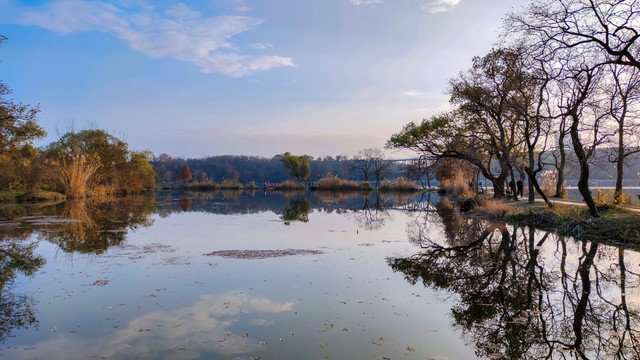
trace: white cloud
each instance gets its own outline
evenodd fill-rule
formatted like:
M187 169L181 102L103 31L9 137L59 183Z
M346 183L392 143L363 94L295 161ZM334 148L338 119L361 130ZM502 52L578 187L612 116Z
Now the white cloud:
M423 9L431 13L437 13L450 11L454 9L460 2L460 0L438 0L428 3L430 4L423 5Z
M423 92L415 90L410 90L400 93L403 95L409 97L421 97L429 95L428 93Z
M206 73L217 73L235 77L242 77L257 71L263 71L274 67L295 66L291 58L278 56L252 56L239 54L233 44L228 41L234 35L251 30L261 24L264 20L248 16L220 16L208 18L202 17L200 13L181 3L172 6L162 14L148 7L141 7L138 12L132 14L132 9L124 10L114 5L99 1L93 2L82 0L59 0L36 9L24 12L18 22L24 25L36 25L49 30L65 34L82 31L99 31L113 35L120 39L128 42L131 48L154 57L173 57L183 61L193 63Z
M348 0L353 4L358 6L361 5L366 5L377 4L382 2L382 0Z
M235 9L236 11L247 12L251 11L251 8L246 5L244 0L236 0L236 5Z
M274 46L274 45L267 42L263 42L259 43L255 43L248 46L252 49L257 50L262 50L275 47Z
M192 306L165 312L156 311L147 313L131 320L125 325L109 334L103 334L98 345L93 337L84 338L60 336L32 345L32 351L28 352L15 350L9 357L16 359L49 358L85 358L94 355L106 358L168 358L191 359L201 358L206 354L216 353L225 358L236 358L240 355L265 350L263 345L259 344L257 340L245 336L237 331L238 324L242 317L238 315L243 312L245 317L250 317L249 322L255 326L268 326L272 323L261 318L261 314L286 312L293 309L293 302L279 302L264 298L252 298L241 292L207 295L203 296ZM176 353L177 348L183 349ZM163 343L167 346L157 346Z

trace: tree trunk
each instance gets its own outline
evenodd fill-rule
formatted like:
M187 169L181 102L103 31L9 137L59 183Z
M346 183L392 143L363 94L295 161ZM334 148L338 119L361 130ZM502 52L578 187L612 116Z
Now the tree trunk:
M583 148L579 135L578 122L579 124L578 115L574 113L571 115L573 118L573 122L570 129L570 133L573 145L574 151L578 159L580 167L580 174L578 184L578 189L582 196L587 206L592 217L597 218L599 215L594 201L591 194L588 183L589 179L589 170L588 157Z
M615 203L619 204L622 196L623 190L624 159L625 158L624 151L624 122L620 121L619 123L618 136L618 151L616 165L617 171L615 191L614 198Z
M529 167L525 167L525 172L527 173L529 180L529 188L534 187L535 189L541 196L549 208L553 207L553 204L551 203L546 195L540 187L535 176L535 173ZM532 196L530 192L529 197L529 202L532 203L531 198Z
M566 134L563 127L559 133L558 144L560 156L559 163L557 161L555 167L557 171L556 190L555 197L560 198L563 193L564 179L564 171L566 160L566 154L564 146L564 141Z
M582 288L582 292L575 309L573 323L573 329L575 336L574 347L576 351L581 357L586 358L584 355L584 349L582 348L583 340L583 322L585 318L591 292L591 285L590 274L598 248L598 243L591 243L590 250L585 254L584 262L578 267L578 273L580 277Z
M535 178L535 174L532 173L535 166L535 155L532 147L529 147L528 151L529 163L528 170L525 166L525 171L529 177L528 192L528 202L532 205L535 201L535 190L540 189ZM542 191L538 191L541 195L547 204L550 205L546 197Z
M511 181L509 184L509 188L512 193L512 197L514 200L518 200L517 188L515 179L515 175L513 170L514 169L510 167L509 171L511 176ZM513 185L513 187L510 186L512 181Z

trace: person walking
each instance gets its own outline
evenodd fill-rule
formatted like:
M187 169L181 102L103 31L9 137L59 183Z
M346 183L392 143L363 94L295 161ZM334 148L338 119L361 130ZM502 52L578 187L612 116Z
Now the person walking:
M523 179L521 178L517 181L516 186L517 184L517 190L516 199L518 195L521 197L523 197Z

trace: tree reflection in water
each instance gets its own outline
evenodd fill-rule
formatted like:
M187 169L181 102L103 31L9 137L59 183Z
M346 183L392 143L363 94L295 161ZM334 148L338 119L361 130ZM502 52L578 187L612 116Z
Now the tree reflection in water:
M284 208L282 212L281 219L284 220L287 226L289 221L294 221L309 222L309 214L311 210L311 205L308 199L303 196L297 196L299 197L290 200L288 206Z
M154 209L154 198L146 196L135 198L131 197L107 200L71 200L66 202L65 207L60 218L68 221L52 224L42 231L42 236L47 240L59 246L63 251L68 252L93 253L98 254L102 253L112 246L121 244L126 238L127 232L142 227L146 227L152 224L150 217Z
M0 343L15 329L24 328L31 326L37 322L34 312L34 303L31 297L24 295L18 295L11 292L11 285L19 273L21 273L27 276L31 276L43 266L45 262L44 258L34 255L35 243L24 245L22 240L12 240L5 238L0 240Z
M526 227L511 226L462 217L456 209L446 202L437 204L438 215L425 213L409 223L407 231L410 240L423 248L422 252L409 258L391 258L387 260L394 270L402 272L411 284L421 281L426 286L456 294L458 298L451 311L454 323L476 348L476 354L481 357L515 359L611 359L640 359L640 274L630 266L631 260L636 265L640 256L636 253L595 243L581 242Z
M388 209L394 204L389 198L386 199L382 197L380 193L376 191L368 196L364 197L364 201L361 208L354 208L352 215L357 224L365 230L376 230L382 228L390 216Z

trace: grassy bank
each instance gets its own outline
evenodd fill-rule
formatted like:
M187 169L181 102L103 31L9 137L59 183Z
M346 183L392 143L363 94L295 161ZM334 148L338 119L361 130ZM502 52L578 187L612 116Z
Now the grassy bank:
M596 218L591 217L586 207L569 205L554 205L553 209L542 205L538 206L526 207L516 204L506 204L509 208L503 218L507 223L529 225L543 230L556 231L561 235L574 237L583 240L590 240L623 245L635 248L640 248L640 214L614 205L601 206L599 210L600 217Z
M631 209L612 204L613 196L609 198L603 197L601 191L597 194L596 199L600 216L596 218L591 217L587 207L579 203L573 203L566 201L562 204L556 202L551 209L541 202L530 204L524 201L519 201L495 199L486 194L482 195L475 194L463 181L453 181L444 184L439 191L442 195L448 195L467 216L496 220L502 220L512 224L530 226L543 230L556 232L561 235L578 239L620 245L640 250L640 213Z
M12 190L0 189L0 203L19 203L42 202L54 202L63 200L66 198L64 194L58 192L50 191L40 191L33 193L29 193L24 190Z

